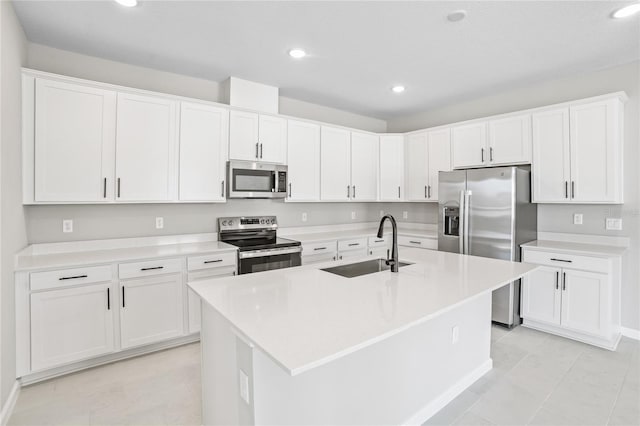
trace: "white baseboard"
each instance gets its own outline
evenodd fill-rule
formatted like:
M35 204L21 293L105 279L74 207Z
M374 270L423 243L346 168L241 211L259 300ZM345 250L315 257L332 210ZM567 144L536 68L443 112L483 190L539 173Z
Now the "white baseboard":
M12 414L19 396L21 387L20 383L17 379L13 385L8 397L4 404L0 413L0 425L5 426L8 422Z
M625 327L621 327L621 332L624 337L630 338L636 340L640 340L640 330Z
M432 400L409 419L402 424L404 425L421 425L443 408L486 373L492 369L492 359L489 359L460 380L436 398Z

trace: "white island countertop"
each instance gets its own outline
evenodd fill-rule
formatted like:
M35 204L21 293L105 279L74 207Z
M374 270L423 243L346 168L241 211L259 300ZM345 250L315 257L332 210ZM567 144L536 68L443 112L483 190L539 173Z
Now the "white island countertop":
M190 287L208 304L225 318L242 338L257 346L292 376L324 364L394 335L437 316L468 300L500 287L536 269L535 265L427 250L400 248L400 260L414 263L401 268L397 274L386 271L348 279L319 269L358 262L354 260L305 266L189 283Z

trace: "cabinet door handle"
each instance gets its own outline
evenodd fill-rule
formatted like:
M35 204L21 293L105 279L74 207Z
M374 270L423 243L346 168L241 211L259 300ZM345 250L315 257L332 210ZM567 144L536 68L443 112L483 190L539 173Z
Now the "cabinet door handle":
M260 158L259 157L259 143L256 143L255 154L256 159Z
M125 304L125 288L123 285L122 290L122 306L124 309L126 305Z
M563 286L562 290L565 291L566 289L566 272L563 272Z
M429 184L428 189L428 198L431 198L431 187Z
M87 278L89 276L85 274L85 275L70 276L64 277L59 278L60 281L68 280L77 279Z
M221 197L224 198L225 196L225 182L226 181L222 180L221 185Z
M557 291L559 288L559 274L560 274L558 270L556 273L556 280L555 287Z
M350 185L347 185L347 198L350 198Z
M355 199L356 197L356 188L354 184L352 187L353 194L352 197L353 198Z
M575 181L571 181L571 197L572 199L575 198Z
M160 270L164 268L164 266L157 266L155 267L149 267L139 269L142 271L156 270Z
M263 157L263 145L264 144L260 143L260 159L264 158Z
M339 259L342 260L343 258L342 254L341 256L340 254Z
M121 179L119 178L117 178L117 197L120 198L121 194Z
M205 261L202 263L206 264L217 263L224 261L221 259L217 259L215 260L211 260Z
M401 188L402 187L398 186L398 197L400 200L401 196Z
M427 191L427 187L425 184L424 189L424 197L427 198L428 198Z
M107 309L110 310L110 288L107 288Z
M483 162L485 161L484 159L484 148L481 148L481 162L485 163Z
M566 181L564 182L565 190L565 198L569 198L568 191L568 181Z
M568 260L555 258L550 258L551 261L563 262L568 263L572 263L572 260Z
M490 147L490 160L492 163L493 159L493 147Z
M106 192L107 190L107 177L103 178L103 198L106 198L107 196Z
M293 184L289 183L289 197L293 196L292 195L292 185Z

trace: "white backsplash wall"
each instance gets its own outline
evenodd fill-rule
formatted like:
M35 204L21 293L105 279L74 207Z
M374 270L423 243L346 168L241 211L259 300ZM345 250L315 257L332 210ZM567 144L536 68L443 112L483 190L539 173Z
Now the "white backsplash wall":
M435 203L286 203L281 200L246 200L240 199L221 204L137 204L115 205L70 205L26 206L27 231L29 243L40 243L85 240L199 233L217 232L217 218L225 216L260 215L274 215L278 217L279 225L284 227L341 224L367 222L374 222L380 219L380 211L393 214L398 222L437 223L437 208ZM73 219L73 233L62 233L62 220ZM164 217L164 229L155 229L155 217ZM307 222L302 221L302 212L307 213ZM351 219L352 211L356 213L356 219ZM408 219L402 218L406 210Z

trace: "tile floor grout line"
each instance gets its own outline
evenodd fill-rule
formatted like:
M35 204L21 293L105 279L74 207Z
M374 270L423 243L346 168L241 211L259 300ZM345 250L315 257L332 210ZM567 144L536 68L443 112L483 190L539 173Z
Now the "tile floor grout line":
M540 405L534 414L530 418L525 425L530 425L540 411L544 405L549 399L553 393L558 388L560 384L573 368L586 349L587 348L582 348L580 352L575 359L571 365L560 378L544 400L540 404Z
M606 425L609 425L611 421L612 416L618 401L624 385L627 380L632 364L632 362L629 362L626 370L625 375L616 394L616 397L611 407L607 420Z

